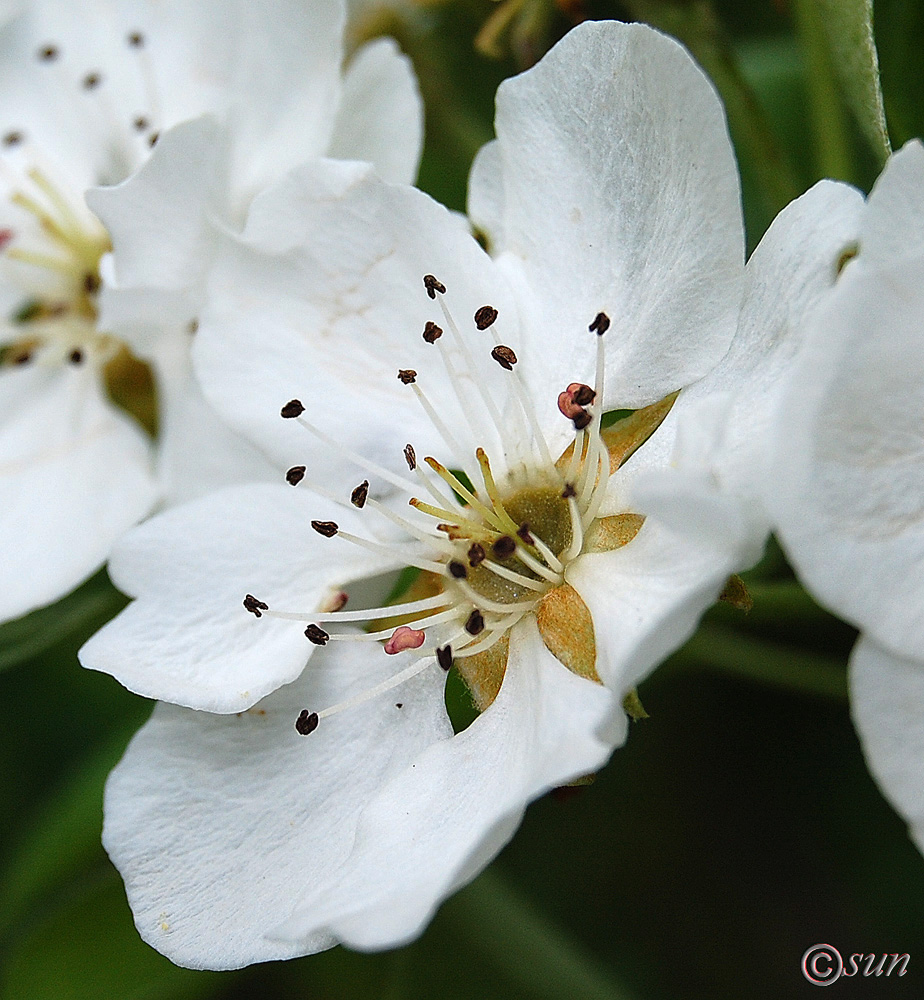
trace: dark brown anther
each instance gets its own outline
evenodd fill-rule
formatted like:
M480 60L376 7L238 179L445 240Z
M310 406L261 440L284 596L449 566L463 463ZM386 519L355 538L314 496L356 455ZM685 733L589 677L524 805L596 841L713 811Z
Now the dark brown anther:
M99 290L101 286L101 280L98 275L92 272L87 272L84 277L84 289L87 294L96 294Z
M40 61L49 62L56 60L60 53L58 48L54 45L49 44L40 48L37 53L37 56Z
M330 638L329 634L317 625L312 623L307 626L304 633L307 638L315 645L323 646L327 644Z
M311 527L320 534L326 537L332 537L337 534L339 527L336 522L330 521L311 520Z
M301 736L306 736L312 733L319 726L319 717L317 713L306 710L302 710L295 723L295 729Z
M32 360L32 351L24 350L12 356L11 363L18 366L27 364Z
M436 525L436 530L443 532L448 535L450 539L455 540L461 538L466 537L462 532L460 526L442 523Z
M158 141L160 136L160 132L152 132L148 139L148 145L152 148L156 145Z
M143 116L138 116L133 121L133 126L137 132L143 132L147 130L150 124L148 119Z
M23 133L18 131L10 131L3 136L3 144L7 147L14 147L22 143L24 138Z
M287 471L285 477L287 482L292 486L296 486L303 480L306 470L306 466L294 466Z
M469 564L473 568L479 565L487 557L483 547L480 543L474 542L467 552Z
M484 630L485 624L482 613L477 609L473 610L464 627L466 631L472 636L476 636Z
M431 321L427 321L422 336L425 342L429 344L433 343L442 336L443 330L435 323Z
M412 472L416 469L417 464L415 451L412 445L409 442L404 449L404 455L407 465Z
M356 507L362 509L367 501L369 484L368 480L364 480L361 484L354 489L351 494L351 503Z
M577 496L576 490L573 484L567 483L561 495L562 499L569 499Z
M79 349L73 349L69 355L69 361L74 364L82 364L84 357L83 352Z
M251 594L247 594L243 601L243 605L247 611L253 614L258 618L262 617L262 612L270 609L267 604L259 600Z
M439 666L445 671L449 671L453 663L453 656L450 644L444 647L440 647L436 649L436 655Z
M399 370L397 377L405 385L416 382L417 371L410 369L405 370Z
M102 80L101 74L97 72L91 72L85 76L82 82L82 86L87 90L93 90L101 84Z
M503 345L499 345L491 351L491 355L505 370L512 370L513 365L517 363L517 357L512 349Z
M498 316L498 311L488 304L479 308L474 315L474 321L478 330L482 331L489 328L496 320Z
M130 46L136 48L142 48L145 43L145 37L140 31L131 32L127 37L127 41Z
M601 311L596 316L588 329L592 332L596 332L598 336L602 336L608 329L610 325L610 319L605 313Z
M592 420L592 416L587 410L581 409L572 419L574 426L576 430L582 430L590 424Z
M433 274L428 274L423 276L423 282L428 295L431 299L435 299L437 291L442 294L446 292L446 288Z
M495 556L503 560L508 558L513 555L516 549L516 544L513 538L508 535L504 535L497 539L492 545L492 551Z
M280 411L280 415L284 418L289 419L298 417L304 412L305 408L301 401L294 399L284 405Z
M448 569L451 576L457 579L463 579L467 577L467 568L463 563L457 560L451 560L448 565Z
M530 532L528 523L524 522L517 531L517 535L522 541L528 545L534 545L534 539Z
M403 703L395 703L395 707L398 709L402 709L403 707Z
M569 388L574 403L580 406L586 406L593 402L596 396L596 391L586 384L572 384Z

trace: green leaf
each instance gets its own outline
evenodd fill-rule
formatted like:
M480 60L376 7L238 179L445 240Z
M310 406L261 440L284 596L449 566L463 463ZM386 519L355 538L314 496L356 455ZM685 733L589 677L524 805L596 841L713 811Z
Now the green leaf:
M891 151L880 82L879 64L873 29L873 0L815 0L819 10L821 23L833 58L833 64L845 101L853 114L864 138L881 166L889 156Z
M105 570L100 570L96 575L58 602L0 626L0 671L13 667L48 650L62 640L82 633L88 636L123 609L128 600L111 585Z
M4 980L0 1000L165 1000L195 1000L214 995L230 984L230 976L178 968L141 941L134 926L117 873L109 866L87 873L81 883L71 886L41 920L25 929L4 955Z
M125 738L121 737L87 761L55 789L27 831L8 853L0 870L0 934L6 934L27 920L30 912L60 890L62 884L72 880L86 870L105 866L106 860L100 841L102 822L102 795L106 778L124 750Z

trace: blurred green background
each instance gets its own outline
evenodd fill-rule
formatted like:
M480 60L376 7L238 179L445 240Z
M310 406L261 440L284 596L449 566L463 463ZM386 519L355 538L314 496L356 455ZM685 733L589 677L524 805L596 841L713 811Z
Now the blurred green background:
M137 938L118 877L99 845L104 777L152 707L107 677L80 669L75 655L80 643L124 604L103 573L58 605L0 629L0 802L0 996L1 1000L189 998L653 998L798 997L814 993L798 969L803 951L825 941L843 952L910 952L906 977L840 979L833 988L841 997L924 997L924 862L867 773L849 717L845 665L854 632L816 607L797 585L778 551L773 548L748 579L756 604L751 614L716 607L691 642L644 684L640 696L651 717L633 725L628 743L589 787L553 793L531 806L515 840L481 878L446 904L420 941L387 955L361 955L339 949L311 958L218 975L177 969ZM381 31L394 34L414 60L427 104L428 137L420 185L453 208L464 208L466 176L475 150L491 137L496 84L536 59L581 16L646 20L682 37L713 77L725 98L742 170L749 245L752 249L778 210L822 176L836 176L869 190L884 156L869 111L875 77L843 40L866 6L854 0L555 2L548 0L457 0L420 6L397 0L392 7L363 4L353 28L355 41ZM885 107L893 148L924 131L924 5L916 0L876 0L875 25Z

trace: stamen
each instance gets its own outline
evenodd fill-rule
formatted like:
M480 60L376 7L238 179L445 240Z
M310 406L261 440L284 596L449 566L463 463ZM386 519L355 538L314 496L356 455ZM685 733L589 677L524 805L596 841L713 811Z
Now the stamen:
M387 640L393 635L394 628L390 627L376 632L367 632L333 633L329 635L330 641L351 642L363 642ZM460 614L460 607L453 606L444 611L419 618L406 624L411 628L428 627L448 621L458 622ZM395 617L393 608L390 617Z
M361 484L354 489L351 494L351 503L356 507L360 509L364 507L368 496L369 484L369 480L364 480Z
M294 466L287 471L285 478L288 483L293 486L297 486L304 478L306 470L306 466Z
M474 315L474 321L477 328L480 331L487 329L497 320L498 315L498 311L488 304L479 308Z
M571 517L572 535L571 543L562 558L566 564L576 557L581 552L583 545L583 528L578 505L576 497L573 495L568 497L569 512Z
M501 517L479 500L451 471L431 457L426 457L425 461L459 496L463 497L472 508L476 510L491 523L501 528L503 524Z
M399 626L389 640L385 643L384 650L386 654L393 655L408 649L416 649L423 645L425 638L425 631L413 629L406 626Z
M339 527L336 522L329 521L311 520L311 527L317 532L326 537L332 537L338 533Z
M280 410L280 414L283 418L290 419L299 417L305 411L305 407L300 400L294 399L284 405Z
M448 563L448 568L450 575L456 579L465 579L467 576L467 570L464 564L457 560L453 560Z
M479 447L476 451L476 458L480 467L486 491L502 523L505 523L507 527L515 531L517 530L516 522L509 516L503 504L500 493L493 476L488 457L484 449Z
M441 283L436 277L430 274L426 274L423 278L423 282L426 289L427 293L431 300L435 300L437 291L443 295L446 291L446 286Z
M422 336L425 342L432 344L442 336L443 330L438 325L431 321L427 321Z
M372 621L382 618L394 617L446 607L450 600L444 593L435 596L401 604L347 611L295 612L276 611L263 607L267 616L287 620L316 623L338 623Z
M258 618L262 617L262 612L270 610L266 603L259 600L251 594L247 594L243 601L243 605L246 610L254 615Z
M452 647L448 645L436 649L436 656L438 664L444 671L448 671L451 667L453 662Z
M319 720L355 707L399 685L421 673L435 662L434 657L426 656L415 662L394 676L346 701L326 709L319 713L312 713ZM317 728L316 722L313 728Z
M417 372L412 369L408 369L404 370L399 370L397 377L404 384L413 384L416 380Z
M483 639L462 647L455 652L455 659L463 659L488 650L504 637L508 632L523 616L522 611L507 616L491 624L487 634Z
M491 356L505 369L509 371L513 371L513 367L517 362L517 358L513 350L504 345L497 345L491 352Z
M420 540L444 552L449 552L453 550L450 544L437 536L386 507L373 498L369 498L367 502L370 507L374 509L380 514Z
M319 717L317 713L306 710L302 710L297 719L295 724L295 728L298 733L303 736L309 735L318 727L319 721Z
M49 44L40 48L36 54L38 59L43 62L51 62L56 60L60 56L60 51L56 45Z
M453 523L449 525L438 525L436 530L463 529L481 534L493 534L497 532L474 520L458 516L460 514L444 508L435 507L420 500L413 496L408 502L410 506L434 517L453 519Z
M412 472L415 470L417 466L415 450L409 442L404 449L404 455L409 468Z
M605 313L601 311L596 316L588 328L590 332L595 332L601 337L608 329L610 325L610 319Z
M317 626L313 623L307 626L304 633L307 638L315 645L323 646L327 644L331 637L327 632Z
M486 554L482 545L476 542L472 544L467 553L469 565L474 568L486 559Z
M82 85L85 90L92 90L99 86L102 81L102 75L97 72L88 73L83 79Z
M466 622L465 627L466 632L473 636L479 635L485 629L485 621L482 613L476 608L471 614Z
M385 555L393 559L403 560L406 564L442 575L446 574L445 564L436 561L413 557L402 552L398 545L391 546L371 541L341 530L335 532L342 538L376 553Z
M438 415L435 409L417 383L412 383L412 388L431 422L455 457L461 468L465 469L467 464L465 449L461 446L452 434L447 426Z
M492 551L495 556L501 559L507 559L511 557L516 550L516 542L510 536L504 535L497 539L492 546Z
M488 559L486 559L482 565L503 578L537 592L544 592L547 588L546 584L538 582L521 574L507 568Z

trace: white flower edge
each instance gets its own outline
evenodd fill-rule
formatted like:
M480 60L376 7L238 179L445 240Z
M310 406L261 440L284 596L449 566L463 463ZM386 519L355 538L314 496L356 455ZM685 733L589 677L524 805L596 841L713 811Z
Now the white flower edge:
M924 559L924 464L921 460L920 412L924 411L924 361L920 321L924 306L924 258L902 261L877 270L850 263L816 319L778 413L776 457L765 497L783 544L802 581L822 603L897 654L915 657L924 646L924 583L918 570Z
M868 766L885 796L908 825L911 838L920 851L924 852L924 661L898 656L865 635L858 642L851 656L850 667L851 712Z
M443 701L443 674L434 667L379 703L368 703L329 721L308 740L297 733L293 723L306 704L341 700L391 671L390 657L370 663L364 645L344 644L319 651L317 667L240 715L217 716L161 704L134 739L106 785L103 843L125 878L129 901L141 936L177 964L194 968L231 969L261 961L290 958L322 950L336 943L332 935L320 928L294 943L266 937L316 885L325 883L349 856L361 810L423 750L452 736Z

